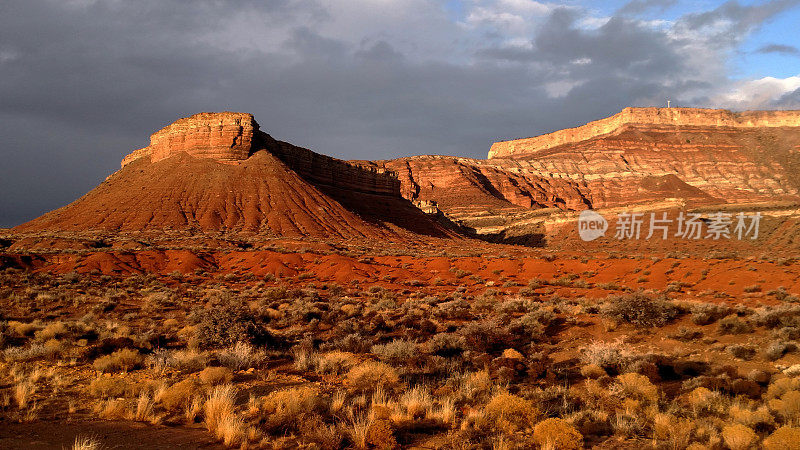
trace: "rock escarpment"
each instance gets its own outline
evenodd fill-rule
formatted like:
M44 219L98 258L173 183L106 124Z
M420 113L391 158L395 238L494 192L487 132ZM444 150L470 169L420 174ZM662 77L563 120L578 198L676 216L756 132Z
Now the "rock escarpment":
M778 111L735 113L720 110L629 108L621 113L585 126L538 137L494 144L488 160L434 156L422 156L375 162L377 166L396 171L401 182L402 195L413 201L435 201L448 216L470 227L489 233L495 233L523 223L534 223L549 210L566 211L594 208L623 208L668 202L693 205L797 200L800 188L800 112Z
M279 141L262 132L251 114L226 112L222 113L201 113L177 121L153 134L149 146L135 151L123 159L121 169L109 177L100 185L73 203L14 228L20 232L63 231L178 231L196 233L221 232L242 232L276 236L335 238L401 239L416 238L422 235L441 237L456 237L454 233L433 220L400 196L400 182L392 171L349 163Z
M563 145L574 144L619 131L630 125L637 125L645 127L682 127L748 129L759 128L800 127L800 111L747 111L738 113L719 109L675 108L634 108L630 107L613 116L595 121L579 127L566 129L534 137L493 143L488 158L500 158L534 154L538 152Z
M267 149L302 177L315 184L373 194L400 196L400 184L395 174L389 171L357 165L276 140L260 130L252 114L232 112L212 113L204 112L180 119L151 135L149 146L135 151L123 158L121 168L141 158L147 158L154 163L184 153L196 158L210 159L221 162L234 162L246 160L257 151Z

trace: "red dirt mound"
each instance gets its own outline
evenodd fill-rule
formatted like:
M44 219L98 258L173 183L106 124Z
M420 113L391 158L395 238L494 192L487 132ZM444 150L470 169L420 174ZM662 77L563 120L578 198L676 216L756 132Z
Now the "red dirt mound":
M110 231L182 230L195 231L234 231L253 232L267 235L381 239L398 236L398 230L368 222L349 210L295 173L270 152L263 150L240 162L222 162L181 153L164 160L152 163L146 158L137 159L112 175L100 185L73 203L13 229L18 232L99 230ZM429 228L436 231L436 225L430 224Z

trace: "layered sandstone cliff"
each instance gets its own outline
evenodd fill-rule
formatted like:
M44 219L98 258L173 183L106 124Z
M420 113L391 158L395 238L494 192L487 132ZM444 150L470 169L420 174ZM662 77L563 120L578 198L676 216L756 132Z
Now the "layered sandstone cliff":
M194 157L226 162L244 161L257 151L266 150L272 153L292 170L315 185L378 195L400 196L400 183L394 172L354 164L276 140L260 130L252 114L232 112L211 113L205 112L180 119L152 134L149 146L135 151L123 158L121 168L141 158L148 158L150 162L158 162L184 153Z
M637 125L654 127L665 126L678 127L751 129L756 128L789 127L800 127L800 111L756 111L734 112L718 109L678 108L634 108L630 107L613 116L592 122L579 127L566 129L534 137L493 143L488 155L489 158L503 158L534 154L538 152L562 145L573 144L616 132L628 125Z
M401 182L401 195L413 201L435 201L447 216L483 233L500 233L512 228L535 223L550 212L605 208L629 208L668 203L687 205L783 201L800 200L800 126L794 125L799 114L795 112L752 112L738 114L705 110L644 108L624 110L621 115L595 122L586 127L554 133L529 146L525 139L515 143L519 153L497 156L498 144L492 147L493 158L485 160L436 156L422 156L375 162L376 166L396 171Z
M139 158L149 156L152 162L160 161L179 153L184 152L195 157L223 160L242 160L248 158L253 149L253 138L259 127L252 114L231 112L220 113L199 113L176 121L151 135L149 147L133 152L120 163L122 167Z

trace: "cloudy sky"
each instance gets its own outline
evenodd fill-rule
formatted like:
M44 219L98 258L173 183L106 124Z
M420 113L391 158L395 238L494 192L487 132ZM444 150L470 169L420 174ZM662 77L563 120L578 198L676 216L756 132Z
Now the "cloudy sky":
M0 227L12 226L76 199L114 171L125 154L148 143L149 134L178 118L202 111L234 110L254 113L263 130L282 140L345 159L378 159L421 154L443 154L484 157L492 141L531 136L612 115L627 106L663 106L669 98L674 105L742 109L800 109L800 0L737 2L663 0L540 2L528 0L38 0L7 0L0 2Z

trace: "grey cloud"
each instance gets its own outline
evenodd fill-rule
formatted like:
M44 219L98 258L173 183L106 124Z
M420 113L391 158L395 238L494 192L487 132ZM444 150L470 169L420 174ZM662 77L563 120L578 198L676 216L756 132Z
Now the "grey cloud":
M769 44L761 47L755 51L756 53L767 54L775 54L773 53L788 55L800 55L800 49L794 46L789 45L777 44Z
M428 153L484 157L492 141L527 136L572 126L617 112L624 107L658 104L676 92L699 91L726 80L704 78L680 59L682 43L627 17L616 17L595 31L580 28L581 12L557 9L530 38L532 50L484 49L473 58L486 30L467 35L435 36L436 30L428 30L441 53L453 41L452 58L429 59L409 56L419 41L375 33L353 40L335 34L333 11L313 1L290 0L265 2L146 0L139 2L97 2L81 8L69 8L55 1L0 2L0 44L15 56L0 60L0 151L5 163L0 170L0 226L12 226L77 198L118 168L119 160L131 150L146 145L150 133L180 117L203 111L240 110L254 113L263 129L277 138L335 156L351 159L379 159ZM573 89L556 97L547 93L548 83L575 82ZM698 95L683 101L700 103L708 99Z
M641 14L650 10L664 11L677 4L677 0L632 0L618 10L618 14L627 15L636 15Z

